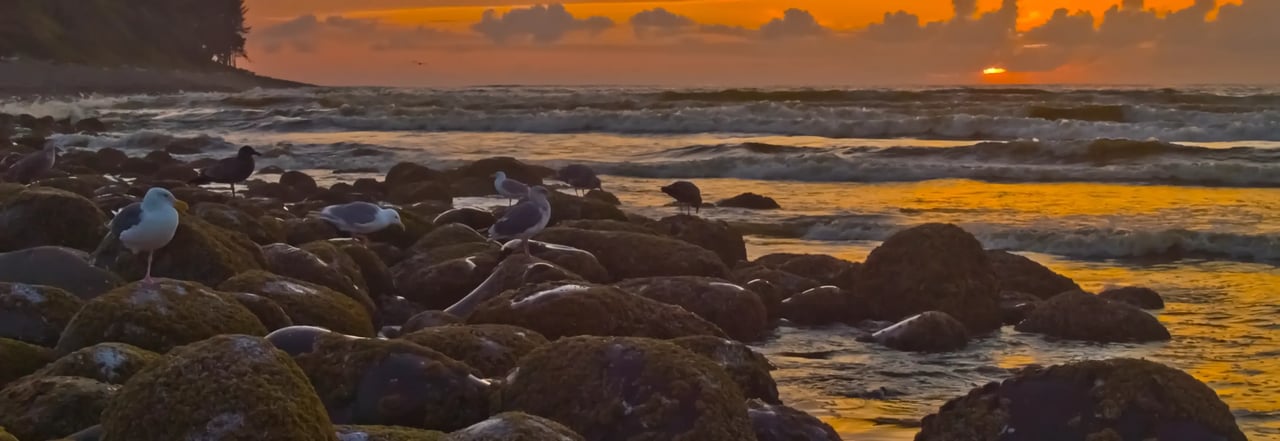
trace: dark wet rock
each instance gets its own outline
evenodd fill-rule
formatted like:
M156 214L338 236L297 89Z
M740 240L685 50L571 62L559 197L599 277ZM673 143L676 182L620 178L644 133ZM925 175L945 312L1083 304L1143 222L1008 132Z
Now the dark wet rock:
M510 440L531 441L580 441L584 439L572 430L552 420L519 412L504 412L464 429L451 433L441 441L506 441Z
M104 342L121 342L163 354L174 347L198 341L220 334L266 335L267 331L253 314L225 294L196 283L167 279L157 279L154 285L148 286L138 282L114 290L90 301L72 319L57 344L57 348L62 354Z
M429 310L415 315L403 324L400 331L405 334L429 328L464 323L463 319L443 311L435 310Z
M268 165L270 166L265 166L257 170L254 174L261 175L281 175L286 172L284 169L278 166L272 165Z
M584 230L601 231L618 231L638 233L650 235L662 235L658 230L649 226L656 224L656 221L650 221L643 224L623 220L601 219L583 219L579 220L570 220L558 223L557 226L565 228L571 228Z
M61 177L41 179L39 182L40 187L54 188L74 193L86 198L94 198L98 189L104 187L109 186L115 182L110 179L101 175L77 175L75 176Z
M1129 304L1111 301L1079 290L1057 295L1041 304L1014 328L1018 331L1041 334L1056 338L1100 342L1135 342L1168 341L1171 337L1167 329L1153 316Z
M861 269L861 264L822 254L771 254L758 258L755 262L766 266L811 279L826 285L832 285L847 289L853 289L858 273Z
M1016 441L1061 440L1246 440L1229 408L1212 389L1184 372L1150 361L1120 358L1107 360L1081 362L1044 368L1030 368L1001 383L991 383L943 405L939 412L923 418L921 431L915 436L917 441L984 439Z
M376 310L364 284L363 277L353 260L330 243L320 241L306 244L301 248L279 243L263 247L263 252L268 264L266 268L273 273L323 286L339 292L364 306L367 313L371 315Z
M0 391L0 425L19 439L42 440L54 439L69 435L98 423L100 414L117 392L118 387L87 378L69 377L38 377L32 376L10 384Z
M379 327L394 326L400 326L406 323L413 317L423 312L427 311L427 308L417 303L398 296L378 298L378 304L377 323Z
M365 282L370 296L376 298L396 295L397 293L391 273L387 265L381 257L369 247L358 242L350 240L338 240L329 242L337 246L339 250L346 254L356 266Z
M183 182L189 182L196 179L200 176L199 172L184 164L162 165L151 177L157 180L169 180Z
M581 249L592 253L613 277L620 279L643 277L688 275L693 276L724 277L728 272L723 262L715 253L684 241L660 236L618 231L593 231L564 228L548 228L536 236L537 240Z
M269 331L271 331L293 325L292 319L287 315L282 307L272 299L254 294L239 292L227 293L229 297L249 310L264 326Z
M403 229L394 227L381 230L367 236L371 241L391 244L401 248L409 248L434 229L430 222L431 216L425 217L409 210L401 209L399 213L404 227Z
M666 304L619 290L613 287L588 284L568 284L560 282L549 282L508 291L480 305L468 319L468 323L477 324L491 323L513 325L533 330L553 340L569 336L584 335L645 337L665 339L694 335L709 335L724 337L724 332L711 323L680 307Z
M455 179L467 178L486 179L490 182L488 195L493 193L492 189L493 175L500 171L505 172L508 178L514 179L532 187L533 186L543 185L543 177L550 176L550 170L543 167L531 165L510 157L493 157L483 159L470 163L449 171L449 176Z
M0 337L0 389L11 382L34 372L56 359L56 353L50 349L7 338Z
M987 254L1001 284L1002 290L1016 291L1031 294L1043 299L1047 299L1064 292L1082 289L1073 280L1057 273L1026 257L1000 250L987 250Z
M157 172L160 168L161 164L139 157L129 157L120 163L119 170L120 173L127 176L148 176Z
M420 182L433 181L442 177L442 173L418 164L407 162L402 162L394 165L387 174L385 181L387 185L393 187Z
M406 251L396 246L385 243L379 243L376 242L365 245L373 252L389 267L396 265L406 259L409 255Z
M177 187L170 190L176 197L193 207L200 204L205 203L221 204L226 205L231 203L232 199L228 194L220 193L201 187L187 187ZM140 185L129 188L128 192L131 194L145 195L145 193L150 187Z
M776 286L766 280L760 279L753 279L742 286L758 296L766 310L768 319L771 321L781 318L782 302L789 296Z
M293 245L298 245L321 240L326 240L338 237L339 233L337 229L327 222L317 218L305 218L301 219L285 219L284 224L286 238L286 242Z
M37 247L0 254L0 281L5 282L53 286L67 291L83 299L90 299L123 284L119 277L111 273L92 266L87 261L87 255L82 251L59 247Z
M214 225L230 231L236 231L244 234L255 243L263 245L286 241L286 233L281 225L273 223L269 224L265 223L259 218L250 215L245 212L229 206L215 203L198 203L193 209L194 213L202 219Z
M335 424L360 424L391 425L448 431L460 429L488 417L490 384L476 377L477 373L469 367L438 352L403 340L356 339L334 335L323 335L318 338L315 351L300 355L296 359L315 387Z
M52 188L31 187L7 196L0 192L0 252L11 251L46 245L63 246L84 250L93 249L105 233L106 217L91 201L77 194Z
M591 219L627 221L626 215L615 205L597 200L578 197L553 190L548 197L552 210L549 225L557 225L561 222L569 220Z
M409 204L427 201L432 201L451 202L453 197L453 192L449 187L441 183L429 181L427 182L418 182L391 187L386 199L390 202L397 204Z
M548 343L547 339L535 331L513 326L489 324L430 327L404 334L399 338L440 352L452 358L465 363L479 371L485 376L491 378L503 377L514 367L519 359L538 347Z
M870 313L866 300L855 294L835 286L825 285L810 289L794 295L782 301L780 311L780 316L797 325L816 326L838 323L852 323L868 318Z
M176 349L160 363L135 375L123 388L102 414L104 439L150 441L192 439L232 439L338 441L321 402L297 364L262 338L227 334Z
M162 359L161 355L129 344L109 342L82 348L64 356L36 371L32 376L55 377L81 377L95 380L107 384L122 385L139 372Z
M461 224L476 230L481 231L486 230L496 222L496 218L491 212L467 207L469 208L456 208L443 212L433 219L432 224L438 227L453 224Z
M336 433L340 441L442 441L447 434L443 432L394 426L358 425L339 425L335 427Z
M934 311L927 311L894 324L871 335L868 339L894 349L915 352L949 352L964 348L969 340L966 327L954 318L942 312Z
M413 246L413 250L421 252L453 245L472 243L487 243L488 239L474 229L466 225L458 223L453 223L437 227L417 241Z
M194 216L183 215L173 238L168 245L155 252L152 275L196 282L210 286L214 286L229 278L247 271L263 269L266 263L259 246L242 233L222 228ZM140 280L146 272L147 255L131 255L117 239L106 250L103 255L110 269L129 280Z
M57 441L102 441L102 428L100 424L98 424L75 433ZM0 437L0 441L3 441L3 437Z
M275 330L264 338L276 348L293 357L315 351L321 335L336 334L324 328L313 326L295 325Z
M344 334L365 337L374 336L373 322L364 305L341 293L322 286L299 280L262 271L250 271L229 279L218 287L222 290L230 292L246 292L269 298L277 303L296 325L306 325L323 327Z
M758 441L838 441L842 440L833 428L819 419L806 413L779 403L770 404L760 400L750 400L747 404L749 416Z
M721 200L715 203L716 206L723 207L754 209L762 210L781 209L780 205L776 202L773 198L753 193L748 192L726 199Z
M1013 291L1001 291L999 298L999 304L1002 314L1003 322L1007 325L1016 325L1022 321L1043 302L1041 299L1035 295Z
M522 359L515 374L510 376L501 394L501 410L526 412L561 422L590 441L660 439L683 439L707 441L737 441L754 439L743 396L726 373L711 361L668 342L639 338L584 337L565 338L542 347ZM565 388L561 384L564 378L573 378L579 387Z
M583 197L587 199L606 203L612 205L617 206L621 205L621 201L613 194L607 191L596 189L592 189L586 193Z
M784 293L784 299L798 293L824 285L822 282L785 271L756 264L744 264L737 267L731 272L729 280L745 285L751 281L757 279L769 282Z
M771 404L781 404L777 386L770 373L774 368L767 358L744 344L736 341L709 336L690 336L670 340L671 342L688 350L708 358L724 369L739 387L748 399L759 399Z
M403 262L392 269L393 276L397 287L402 296L429 309L442 310L459 301L484 281L499 263L493 256L486 254L472 256L454 259L430 265L421 265L419 260L413 259Z
M998 304L999 280L982 246L971 234L952 224L925 224L896 233L873 251L866 260L856 282L854 291L868 300L876 319L899 320L908 316L931 310L945 312L964 323L972 333L979 334L997 329L1003 324Z
M582 277L586 280L598 283L602 283L612 280L607 271L594 255L587 251L567 246L536 241L532 241L530 247L532 255L538 258L554 264ZM517 239L510 241L503 246L503 253L521 253L523 246L523 241Z
M1122 287L1120 288L1108 289L1098 294L1099 297L1110 300L1125 303L1143 309L1148 309L1155 310L1164 308L1164 302L1160 295L1155 291L1149 288L1143 287Z
M656 301L679 306L718 326L731 338L742 341L753 341L761 339L768 331L768 320L766 308L758 295L740 286L721 279L698 277L655 277L624 280L616 284L618 288Z
M384 183L372 178L357 178L352 184L352 189L356 192L381 198L387 194L388 190L388 186ZM367 173L362 171L350 171L353 173ZM336 174L338 171L334 170Z
M281 174L278 182L283 185L289 188L293 191L301 195L310 195L316 192L319 188L315 180L305 173L297 171L289 171Z
M47 286L8 283L0 282L0 337L8 338L46 347L53 347L66 326L84 304L83 300L61 289Z
M689 215L677 215L661 219L655 226L662 233L702 247L716 253L726 265L731 267L740 261L745 261L747 257L743 236L724 221L712 220Z
M94 152L94 160L91 162L99 172L108 173L112 173L120 171L122 164L129 158L126 154L119 150L114 148L103 148Z

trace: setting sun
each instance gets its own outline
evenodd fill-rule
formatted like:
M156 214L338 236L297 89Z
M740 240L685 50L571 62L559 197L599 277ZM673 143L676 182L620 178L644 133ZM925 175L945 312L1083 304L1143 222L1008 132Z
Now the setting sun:
M1006 69L998 67L989 67L983 70L983 75L993 75L1006 73L1007 71Z

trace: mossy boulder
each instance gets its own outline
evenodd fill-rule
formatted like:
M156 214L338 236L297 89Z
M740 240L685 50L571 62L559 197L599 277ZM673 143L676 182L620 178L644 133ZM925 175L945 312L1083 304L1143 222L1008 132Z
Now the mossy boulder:
M478 231L486 230L496 222L496 218L492 212L468 207L451 209L444 212L435 217L432 222L434 226L442 226L452 224L461 224Z
M43 246L4 253L0 253L0 281L12 283L23 283L31 285L45 285L63 289L85 300L91 299L123 284L123 280L118 276L108 271L94 267L87 262L87 255L82 251L64 247Z
M287 236L282 224L271 222L264 222L261 217L251 215L239 209L223 204L208 202L196 204L193 208L193 212L202 219L221 228L242 233L255 243L263 245L286 241Z
M869 308L866 301L860 296L835 286L825 285L807 290L789 297L781 302L779 313L781 317L797 325L810 326L818 326L839 323L854 323L870 316Z
M730 338L742 341L760 340L768 331L769 324L767 311L760 297L740 286L721 279L684 276L629 279L616 284L617 288L660 302L680 306L714 324L727 333Z
M975 237L955 225L934 223L910 228L896 233L869 254L855 283L854 291L868 300L876 319L896 321L912 315L932 310L945 312L964 323L975 335L997 330L1003 324L997 298L1000 288L1000 282L985 251Z
M286 237L286 242L292 245L299 245L320 240L326 240L339 237L339 233L337 229L327 222L321 219L313 217L308 217L304 218L289 218L283 220L283 226Z
M411 317L402 325L401 330L402 334L407 334L429 328L464 323L463 319L446 312L437 310L428 310L415 315Z
M924 417L917 441L976 439L1059 440L1136 440L1167 439L1245 441L1245 437L1238 427L1234 415L1213 390L1187 373L1150 361L1120 358L1116 359L1080 362L1044 368L1029 368L1000 383L991 383L944 404L938 413Z
M943 352L954 351L964 348L969 340L966 326L944 312L928 311L906 319L874 333L867 339L888 347L904 351L919 352Z
M427 310L424 306L398 296L392 297L383 297L378 300L378 312L376 316L377 327L383 328L390 326L400 326L407 322L410 318Z
M837 286L847 290L853 289L854 283L861 268L861 264L840 259L832 256L819 254L789 254L779 253L759 257L755 262L766 266L811 279L826 285Z
M493 416L486 420L461 430L449 434L442 441L583 441L583 438L572 430L552 420L520 412L505 412Z
M1100 342L1136 342L1167 341L1172 337L1166 328L1153 316L1129 304L1112 301L1080 291L1072 291L1057 295L1041 304L1014 328L1018 331L1041 334L1056 338Z
M753 280L761 280L766 281L778 288L784 295L784 299L796 294L821 286L826 285L819 281L783 270L768 267L763 265L751 263L740 265L731 272L729 280L745 286Z
M1082 290L1072 279L1055 272L1037 262L1023 256L1000 250L987 250L987 255L999 279L1003 290L1022 292L1034 295L1042 299L1047 299L1064 292Z
M755 440L741 391L724 370L709 360L671 343L652 339L582 336L562 339L537 349L521 360L515 373L509 376L501 392L501 408L505 411L519 411L552 419L565 425L589 441L688 440L715 441ZM572 378L577 387L565 387L563 381Z
M9 338L47 347L54 347L63 330L85 302L77 297L61 289L47 286L0 282L0 337Z
M784 405L767 403L760 400L751 400L747 403L749 416L758 441L842 441L835 429L815 417L804 412Z
M548 343L547 339L535 331L508 325L480 324L431 327L404 334L399 338L440 352L456 360L463 362L479 371L486 377L495 378L504 376L514 367L519 359L538 347Z
M329 334L317 337L314 351L297 356L296 360L311 381L336 424L392 425L444 431L456 430L486 419L490 404L490 384L478 378L479 373L466 365L438 352L404 340L363 339Z
M367 235L370 241L390 244L400 248L410 248L422 238L433 230L433 226L430 221L430 217L424 217L412 210L402 208L399 212L404 228L392 227Z
M103 383L92 379L76 377L58 377L32 376L13 382L0 391L0 425L19 439L44 440L60 438L97 424L101 413L117 393L119 387Z
M246 292L266 297L276 302L296 325L307 325L323 327L339 333L365 337L374 336L373 322L365 306L345 295L322 286L299 280L262 271L250 271L229 279L218 287L222 290L232 292Z
M673 238L629 232L613 231L594 231L564 228L548 228L536 236L537 240L578 248L592 253L612 276L619 279L662 276L693 276L724 277L728 271L722 260L713 252L698 246Z
M162 355L123 343L102 343L81 349L64 356L52 362L35 372L32 376L55 377L79 377L92 379L109 384L122 385L134 375L143 369L161 360Z
M365 308L366 313L372 315L376 309L363 284L363 279L352 260L331 245L324 242L312 242L309 249L299 248L287 244L279 243L264 246L262 250L267 261L267 270L275 274L320 285L347 296ZM325 260L315 253L311 249L327 254L332 260ZM335 254L340 255L342 259L334 258Z
M739 387L747 399L759 399L776 405L781 403L776 383L769 373L775 369L766 357L745 344L731 340L708 336L691 336L669 340L675 344L709 359L724 369Z
M606 283L612 279L605 268L594 255L587 251L567 246L536 241L532 241L530 247L531 254L538 258L554 264L580 276L585 280L597 283ZM523 252L523 240L515 239L504 244L503 253L518 253Z
M1098 294L1099 297L1114 301L1125 303L1143 309L1163 309L1165 305L1161 296L1155 291L1149 288L1143 287L1120 287L1106 290Z
M418 260L411 259L398 265L393 271L397 288L402 296L427 308L441 310L447 308L460 300L482 283L499 263L492 255L487 253L449 260L427 266L415 266Z
M715 252L727 266L733 267L736 263L747 259L745 243L742 233L736 230L726 222L721 220L712 220L695 216L682 214L661 219L654 225L660 232Z
M164 353L175 347L195 342L221 334L234 334L265 335L268 331L251 312L225 294L196 283L169 279L156 279L154 284L149 285L138 282L116 289L87 303L69 323L57 344L57 349L63 354L104 342L121 342L155 352Z
M392 276L387 264L378 254L368 247L358 242L350 240L329 241L337 246L339 250L346 254L357 267L366 284L370 297L375 298L398 295Z
M89 199L71 192L50 188L30 187L13 194L0 197L0 252L5 252L40 246L63 246L84 250L92 250L106 232L106 216Z
M713 324L680 307L663 303L622 291L614 287L581 283L548 282L508 291L480 305L468 319L468 323L477 324L491 323L513 325L533 330L552 340L579 335L645 337L664 339L695 335L725 336L724 332Z
M487 238L469 226L459 223L452 223L437 227L422 237L413 245L412 249L416 252L421 252L452 245L456 245L470 243L483 243L488 242Z
M168 245L155 252L152 275L196 282L214 287L227 279L244 272L266 268L266 262L259 246L242 233L224 229L194 216L182 215L173 239ZM114 259L107 257L111 270L129 280L140 280L146 272L147 258L145 254L133 255L123 248L122 244L117 239L107 250L105 256L114 256Z
M56 353L50 349L7 338L0 338L0 388L11 382L34 372L56 359Z
M339 425L334 428L339 441L442 441L447 433L436 431L392 426L356 425Z
M92 199L95 195L95 191L100 188L113 184L110 179L102 175L87 174L62 177L47 178L39 180L39 187L53 188L71 192L86 198Z
M102 414L104 440L167 441L185 439L197 439L287 441L338 441L320 400L297 365L286 355L261 338L242 335L224 335L175 349L161 362L135 375L124 387Z
M229 297L239 303L255 315L268 331L270 331L294 325L291 319L281 306L273 300L269 298L254 294L239 292L228 293Z

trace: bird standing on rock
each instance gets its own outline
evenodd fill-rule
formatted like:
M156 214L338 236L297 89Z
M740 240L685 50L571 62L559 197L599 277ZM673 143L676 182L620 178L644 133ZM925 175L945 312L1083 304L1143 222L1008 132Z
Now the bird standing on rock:
M242 182L248 179L255 172L255 161L253 157L262 155L250 146L244 146L239 149L236 157L219 160L214 164L201 170L200 176L190 181L189 184L200 185L211 183L223 183L230 184L232 198L235 196L235 183Z
M591 168L580 164L571 164L560 169L557 174L558 179L568 184L575 189L575 194L578 194L578 190L602 189L600 179Z
M52 169L55 164L58 151L56 146L48 144L42 150L27 154L13 164L7 171L5 175L5 180L26 185L38 178L48 171Z
M387 208L371 203L358 201L345 204L331 205L324 208L317 214L319 218L328 222L338 229L348 233L361 242L368 242L364 236L380 231L392 225L398 225L403 229L404 225L399 214L395 209Z
M551 215L551 208L548 198L549 192L545 187L535 186L530 189L527 197L514 206L508 209L504 214L489 230L490 237L500 240L504 239L517 238L523 239L523 248L526 255L530 254L529 247L529 240L536 234L544 229L549 222Z
M665 186L661 187L661 191L669 195L674 198L679 206L691 208L696 212L700 212L700 208L702 201L700 190L696 185L688 181L677 181Z
M518 200L527 196L530 188L525 184L517 180L508 178L504 172L500 171L495 174L495 188L499 194L508 198L508 206L511 206L513 200Z
M156 187L148 190L141 202L136 202L125 207L118 212L110 223L108 232L92 255L95 265L113 240L117 239L135 255L144 251L148 253L147 268L143 282L147 284L152 284L151 273L154 252L168 245L175 235L179 222L179 209L186 211L187 204L179 200L168 190Z

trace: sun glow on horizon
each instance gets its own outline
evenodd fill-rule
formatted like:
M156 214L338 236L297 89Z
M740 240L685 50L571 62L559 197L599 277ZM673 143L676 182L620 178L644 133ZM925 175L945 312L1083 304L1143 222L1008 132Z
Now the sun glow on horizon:
M1008 71L1004 68L996 67L988 67L981 72L985 75L994 75L1006 73Z

